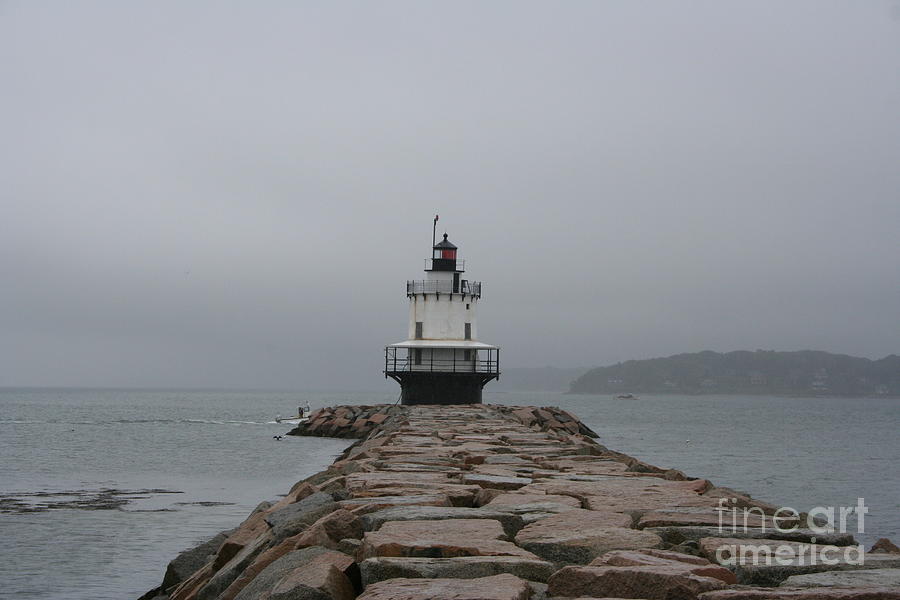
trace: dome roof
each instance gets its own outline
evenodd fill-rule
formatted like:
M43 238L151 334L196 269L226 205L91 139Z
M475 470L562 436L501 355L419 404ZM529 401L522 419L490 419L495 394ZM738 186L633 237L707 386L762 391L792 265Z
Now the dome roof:
M443 240L434 245L434 249L457 249L457 246L452 243L448 240L448 234L444 232L443 236Z

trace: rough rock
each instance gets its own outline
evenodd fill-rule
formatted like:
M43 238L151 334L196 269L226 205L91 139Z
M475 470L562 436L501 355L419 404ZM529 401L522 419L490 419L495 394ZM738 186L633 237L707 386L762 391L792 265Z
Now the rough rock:
M520 516L510 513L481 508L418 506L411 507L394 507L367 514L362 517L362 522L366 531L378 530L385 522L392 521L465 519L491 519L500 522L506 535L511 538L523 527L523 520Z
M776 557L793 556L799 556L801 552L808 557L815 548L817 556L827 558L839 555L843 547L820 544L813 545L808 543L769 539L746 539L722 537L712 537L699 539L699 546L700 554L710 560L725 565L732 565L745 563L774 562Z
M840 546L854 545L856 543L852 535L847 533L830 533L818 534L808 529L800 529L782 532L771 528L748 528L745 532L742 527L735 531L728 528L721 530L716 526L672 526L668 527L648 527L643 530L658 534L668 544L679 544L687 540L698 541L703 538L727 537L741 539L766 539L802 542L810 542L814 537L817 543Z
M498 505L506 505L513 506L536 503L557 503L577 508L581 508L581 503L578 499L571 496L563 495L537 494L509 493L501 493L493 498L486 506L496 507Z
M410 484L368 488L351 492L352 498L405 497L426 494L439 494L447 497L453 506L471 507L474 503L475 496L481 488L475 485L424 483L413 482Z
M725 505L741 509L758 508L762 509L765 514L772 515L781 508L777 505L757 500L746 494L726 487L717 487L713 486L702 493L706 496L714 498L724 498L730 501Z
M465 483L477 485L483 488L506 490L513 490L518 489L532 483L532 479L523 477L507 476L484 474L470 474L463 477Z
M417 494L406 496L387 496L352 498L340 501L338 505L359 514L364 514L398 506L451 506L449 498L443 494Z
M263 551L272 543L272 534L268 532L261 535L251 543L245 546L230 560L215 572L205 585L199 591L196 596L198 600L212 600L217 598L236 580L255 559Z
M447 473L441 472L407 472L377 471L373 472L355 473L347 476L346 481L348 490L353 493L363 490L370 490L378 488L403 486L401 487L426 487L433 484L451 484L460 482L449 479Z
M171 590L166 590L169 596L165 596L165 600L192 600L196 599L200 589L206 584L215 572L213 568L213 563L209 563L194 573L187 579ZM154 597L161 590L158 588L152 592ZM145 600L146 596L140 600Z
M696 598L700 593L725 588L726 584L719 579L695 575L680 568L653 566L584 566L580 567L568 566L556 572L549 580L549 592L551 596L586 597L600 598L605 597L620 597L671 600Z
M705 577L711 577L722 581L727 584L733 584L737 583L734 573L723 567L711 563L703 558L666 551L614 551L605 554L591 562L589 566L656 566L682 570L687 573Z
M362 543L361 539L346 538L339 541L337 550L351 556L356 556Z
M503 539L505 535L501 525L498 521L487 519L456 519L440 521L386 521L379 530L365 533L359 555L363 558L382 556L392 557L403 556L439 558L448 558L462 556L516 556L533 559L538 557Z
M869 569L838 571L832 571L790 576L782 585L788 587L881 587L891 589L900 590L900 568L886 568L884 569Z
M331 495L323 492L317 492L299 501L267 514L264 519L272 529L276 540L280 540L298 533L325 515L337 509L338 507Z
M666 510L675 507L691 508L692 507L714 509L717 501L678 486L678 482L667 481L657 477L639 477L605 476L598 475L594 481L551 480L543 479L519 489L525 493L542 493L577 497L585 508L617 512L644 512L652 510Z
M704 593L699 596L700 600L900 600L900 591L883 588L862 588L850 589L828 588L780 588L737 589L717 591Z
M410 579L400 578L379 582L367 587L364 593L357 600L529 600L530 588L524 580L509 574L502 574L495 576L471 579Z
M630 517L617 513L607 513L577 509L573 510L547 517L526 526L516 535L516 543L522 547L547 560L563 564L586 564L598 556L612 550L650 548L661 546L661 539L655 534L629 529Z
M269 512L279 509L286 505L294 503L318 491L317 487L306 481L300 481L291 488L288 494L269 509Z
M713 564L705 558L670 550L648 549L642 549L637 552L651 556L675 560L688 563L702 565Z
M287 553L270 564L264 569L235 596L235 600L257 600L271 592L280 581L294 570L308 564L316 558L327 554L338 555L335 559L343 556L345 560L353 560L345 556L325 548L319 547L311 547Z
M531 581L545 582L556 569L553 564L542 560L508 556L468 556L451 558L376 557L363 560L360 566L364 585L393 578L451 578L470 579L506 573Z
M650 511L643 515L638 523L638 528L676 526L704 526L721 527L730 531L732 527L732 515L728 512L717 511L713 508L690 508L686 508ZM745 520L747 528L758 528L764 526L769 529L775 529L771 519L756 512L748 513L739 512L737 528L743 529ZM791 521L781 521L782 527L786 528L791 525Z
M573 510L577 510L575 507L563 504L555 503L529 503L531 504L513 505L488 505L488 508L498 511L520 516L526 525L554 515Z
M162 586L162 590L167 590L187 579L195 572L211 561L222 544L232 532L230 531L221 533L204 543L181 553L168 564Z
M349 557L335 553L330 553L317 556L305 564L292 570L275 585L267 600L318 600L323 597L332 600L353 600L356 595L353 585L343 571Z
M536 464L530 460L514 455L491 455L485 457L484 464L495 464L521 466L536 466Z
M897 546L887 538L879 538L873 545L869 552L872 553L877 553L900 554L900 547Z
M827 571L845 571L865 569L893 569L900 568L900 555L865 554L856 546L841 547L816 545L816 560L810 560L811 545L803 544L806 548L801 558L798 551L801 544L780 540L742 540L738 539L704 538L702 553L712 559L733 570L740 584L770 586L779 585L791 576L817 573ZM739 554L733 562L725 556L732 550L737 550ZM716 551L723 543L731 548L720 553L721 557L716 556ZM775 554L781 547L782 551L789 550L798 556L792 557L786 554ZM737 545L742 543L754 545L742 551Z
M388 423L391 418L402 414L404 407L392 405L379 405L377 406L347 406L329 407L318 409L311 414L308 421L297 425L288 435L338 437L343 438L363 438L370 434L375 427Z
M341 540L349 538L360 539L363 535L363 523L359 516L344 509L339 509L322 517L310 526L296 538L296 548L311 546L321 546L337 550Z
M268 502L259 505L243 523L226 538L218 550L212 566L213 570L217 570L227 563L249 544L254 542L269 530L269 526L265 520L267 512L271 506Z
M229 585L217 598L217 600L232 600L251 582L264 570L274 562L292 551L296 550L295 543L295 538L288 538L268 548L257 556Z

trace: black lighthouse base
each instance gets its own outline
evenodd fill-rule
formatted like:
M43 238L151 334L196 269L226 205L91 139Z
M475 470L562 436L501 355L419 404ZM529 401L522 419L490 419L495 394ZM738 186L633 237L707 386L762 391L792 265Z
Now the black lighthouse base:
M485 384L492 379L497 378L495 374L473 373L407 372L393 376L401 384L401 405L438 405L461 404L482 404L482 390Z

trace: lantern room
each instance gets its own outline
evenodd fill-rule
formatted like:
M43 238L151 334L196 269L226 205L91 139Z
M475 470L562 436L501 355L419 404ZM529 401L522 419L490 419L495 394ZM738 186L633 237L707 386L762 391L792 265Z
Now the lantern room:
M442 240L433 246L432 258L427 266L426 271L439 271L462 272L464 270L462 261L457 262L457 246L448 240L448 235L444 232Z

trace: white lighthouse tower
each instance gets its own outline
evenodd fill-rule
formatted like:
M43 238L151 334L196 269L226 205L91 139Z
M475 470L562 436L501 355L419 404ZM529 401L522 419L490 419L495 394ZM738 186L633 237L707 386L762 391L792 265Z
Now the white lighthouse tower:
M433 244L432 258L426 260L425 279L407 281L407 296L409 300L408 340L385 347L385 376L400 382L402 404L469 404L482 403L482 387L490 380L499 378L499 347L477 341L477 306L482 294L482 284L463 278L465 262L457 258L457 247L449 241L446 232L442 241Z

